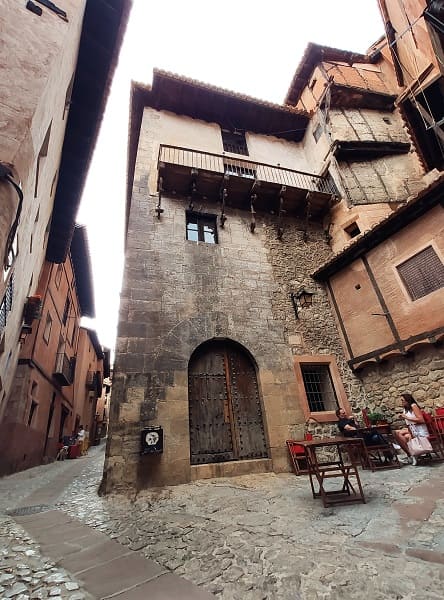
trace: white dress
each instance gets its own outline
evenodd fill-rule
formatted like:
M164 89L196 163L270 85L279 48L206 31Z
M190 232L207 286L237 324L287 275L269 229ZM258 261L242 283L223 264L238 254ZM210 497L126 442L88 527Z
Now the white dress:
M429 432L426 424L415 423L406 419L406 423L409 427L413 436L416 437L427 437L429 434ZM405 411L405 415L410 418L417 418L413 411Z

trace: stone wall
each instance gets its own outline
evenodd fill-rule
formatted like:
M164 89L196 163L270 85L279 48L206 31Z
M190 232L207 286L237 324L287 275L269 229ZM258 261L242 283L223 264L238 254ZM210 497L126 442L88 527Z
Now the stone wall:
M315 282L309 275L330 256L331 250L322 227L314 222L309 228L306 241L304 241L303 224L295 219L286 219L285 229L282 241L278 240L273 227L267 227L267 246L274 279L278 285L273 295L273 315L283 322L285 336L293 355L322 354L335 356L349 402L353 410L359 411L364 398L364 394L361 383L348 366L332 309L324 286ZM290 297L290 292L295 292L302 286L314 292L311 308L299 309L299 318L296 319ZM323 430L330 431L330 426L324 425Z
M411 393L421 407L430 412L435 408L444 406L444 347L430 344L416 350L406 357L399 357L390 359L378 365L371 365L359 371L359 376L365 387L366 393L365 404L370 410L383 412L391 422L401 411L401 405L400 394L404 392Z
M283 321L275 318L272 308L273 295L277 290L265 245L269 224L258 225L255 234L250 233L248 213L227 209L224 229L218 228L219 244L197 243L185 240L187 200L165 197L162 201L164 212L160 220L154 214L157 197L147 198L140 190L134 194L129 227L125 276L122 294L111 407L110 440L106 465L108 489L116 485L137 486L171 484L190 480L188 401L188 362L192 353L201 343L214 338L230 339L241 344L255 358L267 439L274 470L288 470L288 462L285 441L291 434L291 426L304 421L297 397L291 352L285 335ZM140 430L151 423L164 426L165 452L159 458L139 458ZM217 214L217 203L201 202L194 209Z

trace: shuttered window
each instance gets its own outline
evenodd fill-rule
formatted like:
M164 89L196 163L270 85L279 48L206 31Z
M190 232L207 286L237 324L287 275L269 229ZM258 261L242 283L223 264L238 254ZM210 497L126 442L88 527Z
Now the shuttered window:
M444 287L444 265L431 245L396 267L403 281L412 300L416 300Z

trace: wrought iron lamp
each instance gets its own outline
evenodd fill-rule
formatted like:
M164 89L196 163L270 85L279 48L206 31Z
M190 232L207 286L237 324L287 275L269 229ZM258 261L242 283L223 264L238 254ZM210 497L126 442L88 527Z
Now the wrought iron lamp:
M296 319L299 319L299 309L306 308L312 305L312 297L315 293L313 291L305 289L306 288L302 287L296 292L291 292L290 295L294 310Z

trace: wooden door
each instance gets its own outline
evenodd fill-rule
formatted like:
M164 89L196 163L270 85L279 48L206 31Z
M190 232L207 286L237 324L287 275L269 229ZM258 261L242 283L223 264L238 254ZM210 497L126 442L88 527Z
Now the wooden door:
M190 437L191 443L191 464L196 464L265 457L267 453L259 394L255 369L249 357L235 345L222 342L210 342L200 347L192 357L189 368Z

